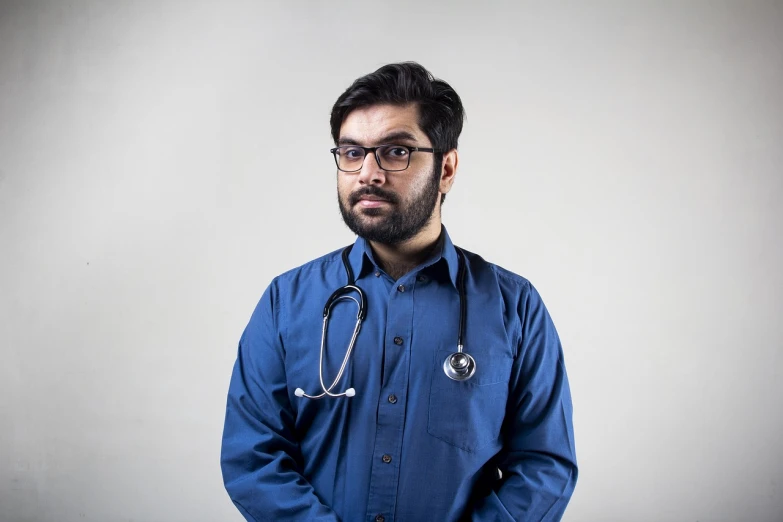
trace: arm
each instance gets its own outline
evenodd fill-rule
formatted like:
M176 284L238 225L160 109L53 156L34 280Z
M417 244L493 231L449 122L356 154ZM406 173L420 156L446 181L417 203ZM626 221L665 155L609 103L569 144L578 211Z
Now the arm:
M519 316L522 322L522 333L511 376L509 397L504 428L504 447L499 456L499 467L503 476L491 493L476 504L472 516L474 522L513 520L554 522L560 520L575 486L577 475L572 418L572 405L561 345L553 323L538 293L529 283L525 288L519 306Z
M275 297L276 287L274 282L265 292L240 340L238 356L232 374L228 395L221 456L221 465L225 487L238 510L248 521L259 522L266 520L287 521L338 521L337 516L319 500L312 487L302 475L302 458L294 429L295 416L288 398L282 343L278 323L278 310Z

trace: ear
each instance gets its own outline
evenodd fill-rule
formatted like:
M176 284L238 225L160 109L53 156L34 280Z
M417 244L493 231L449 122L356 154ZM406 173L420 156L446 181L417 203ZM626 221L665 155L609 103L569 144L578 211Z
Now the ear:
M449 192L453 184L457 172L458 162L458 152L456 148L444 153L443 158L439 189L442 194L445 194Z

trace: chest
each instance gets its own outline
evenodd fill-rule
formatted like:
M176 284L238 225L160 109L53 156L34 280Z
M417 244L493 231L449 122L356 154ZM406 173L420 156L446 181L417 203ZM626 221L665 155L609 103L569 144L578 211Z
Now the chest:
M441 281L412 275L395 283L373 276L364 278L356 284L364 290L366 317L357 325L359 294L351 293L331 307L328 318L324 323L324 305L334 290L329 288L310 289L288 303L287 328L282 332L289 386L302 388L308 393L318 393L334 384L333 392L341 392L350 387L367 394L377 394L390 381L405 382L407 387L428 386L437 379L439 383L444 359L457 350L460 331L460 296L456 288L448 281ZM508 381L513 350L502 298L490 288L468 290L465 296L466 313L463 328L464 351L470 354L476 362L476 372L468 382L462 383L465 387Z

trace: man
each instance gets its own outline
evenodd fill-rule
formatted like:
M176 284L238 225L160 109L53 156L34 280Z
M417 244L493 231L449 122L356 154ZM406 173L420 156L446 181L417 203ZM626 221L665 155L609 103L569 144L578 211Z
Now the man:
M539 295L527 280L454 246L441 222L441 207L458 171L457 143L463 124L463 109L458 93L416 63L389 64L355 81L336 101L331 116L339 205L345 223L359 237L349 249L341 249L277 277L263 295L241 339L228 395L221 463L226 489L240 512L250 521L513 521L559 520L573 491L577 476L570 395L559 338Z

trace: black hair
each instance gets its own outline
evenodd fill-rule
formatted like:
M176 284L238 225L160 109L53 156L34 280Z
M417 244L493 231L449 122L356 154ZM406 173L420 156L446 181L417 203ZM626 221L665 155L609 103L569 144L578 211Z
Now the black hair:
M330 121L332 137L336 145L339 138L340 127L349 113L355 109L378 104L403 105L413 103L417 105L419 113L419 126L431 141L434 148L447 152L457 147L464 120L464 109L460 98L451 86L445 82L435 78L427 69L415 62L404 62L385 65L374 72L356 79L346 91L339 96L332 109Z

